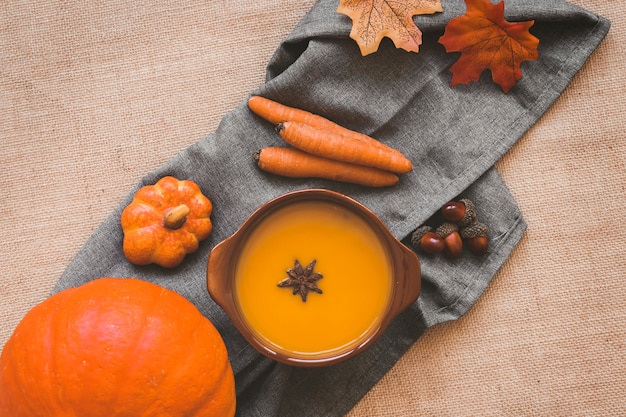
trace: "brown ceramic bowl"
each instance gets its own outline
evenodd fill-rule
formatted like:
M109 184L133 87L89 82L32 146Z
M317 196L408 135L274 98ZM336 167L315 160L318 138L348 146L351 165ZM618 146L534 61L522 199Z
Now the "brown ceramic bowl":
M418 299L421 287L420 262L416 254L395 238L380 219L369 209L355 200L339 193L322 189L312 189L288 193L265 203L250 216L234 234L217 245L210 254L207 271L207 284L209 293L213 300L224 309L236 327L251 345L261 353L277 361L295 366L314 367L331 365L355 356L371 346L383 333L394 318ZM287 258L291 263L271 274L273 281L259 289L247 287L261 284L262 278L245 281L245 259L258 250L270 269L274 251L271 244L257 245L256 231L280 229L274 226L272 218L280 217L282 221L289 222L288 210L308 203L316 204L346 213L352 213L360 226L354 228L358 233L362 228L380 249L379 256L367 255L367 260L358 262L364 266L371 259L378 258L385 272L373 275L372 280L380 280L385 290L376 290L376 283L361 285L345 284L360 290L353 295L351 290L334 290L334 285L347 278L342 274L332 273L333 268L342 268L352 260L343 258L346 245L334 247L337 238L329 233L328 242L318 243L317 253L326 252L342 257L339 261L319 259L313 271L323 273L323 278L315 283L323 290L322 294L309 291L305 302L297 291L291 291L296 287L284 288L275 285L288 276L285 271L293 266L293 256ZM340 340L335 343L332 329L324 327L313 339L324 347L310 348L290 347L290 343L277 342L270 333L275 331L294 338L294 343L301 342L298 331L315 332L314 327L321 324L307 318L307 314L317 308L325 314L316 313L320 321L326 320L324 326L341 326L334 332L337 338L348 336L353 327L356 335L349 343ZM364 305L377 305L370 322L356 324L347 321L351 314L368 321L371 313L356 312ZM284 245L287 251L298 244L307 249L308 240L292 239L293 244ZM246 292L252 290L254 307L259 313L250 313ZM271 327L268 332L261 330L264 324L256 324L255 314L259 321L269 321ZM367 271L356 278L360 284L364 276L375 270L367 266ZM282 318L291 317L296 321L281 323ZM302 259L301 263L305 268L311 259ZM304 216L295 214L294 220ZM324 224L313 227L323 229ZM263 295L266 290L271 296ZM357 239L361 244L364 239Z

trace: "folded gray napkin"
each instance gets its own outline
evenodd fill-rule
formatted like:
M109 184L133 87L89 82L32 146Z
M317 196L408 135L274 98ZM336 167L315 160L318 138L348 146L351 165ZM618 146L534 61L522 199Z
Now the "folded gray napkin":
M216 131L182 152L160 168L145 176L89 239L60 278L54 292L103 276L138 277L177 291L195 304L216 326L225 340L236 377L239 416L343 416L392 366L427 327L460 317L474 304L521 237L526 227L518 208L493 165L552 104L609 30L608 20L560 0L506 0L505 15L508 21L536 20L531 32L540 39L539 60L522 63L523 77L507 95L484 73L479 81L451 88L449 68L459 56L448 52L437 42L449 20L465 12L462 0L443 1L444 13L413 18L425 35L419 54L397 50L387 38L376 53L362 57L355 42L349 38L351 19L336 13L337 1L320 0L282 43L268 64L267 82L254 93L325 116L347 127L369 134L403 152L413 161L414 171L401 177L400 183L391 188L375 189L321 180L288 179L261 172L251 157L261 147L283 144L271 125L251 113L244 102L225 116ZM490 250L484 257L464 256L454 261L441 256L422 256L423 290L419 300L393 322L383 337L365 353L339 365L316 369L295 368L266 359L247 344L220 308L209 297L204 279L209 252L217 243L230 236L255 209L268 200L289 191L307 188L329 188L357 199L378 214L395 236L408 243L412 230L431 219L445 202L460 196L474 200L480 220L490 226ZM180 267L170 270L154 266L136 267L123 258L120 214L138 188L155 182L166 175L195 180L214 204L213 232L196 253L188 256Z

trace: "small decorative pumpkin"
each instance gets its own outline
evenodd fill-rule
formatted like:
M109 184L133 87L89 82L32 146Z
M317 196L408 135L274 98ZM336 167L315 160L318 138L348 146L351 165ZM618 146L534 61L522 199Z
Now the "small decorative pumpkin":
M135 195L132 202L122 211L121 223L124 234L123 251L127 259L134 264L143 265L154 263L163 267L173 268L179 265L187 254L197 251L200 242L209 236L212 230L210 216L212 212L212 202L203 195L198 185L190 180L179 180L171 176L165 176L155 184L142 187Z
M235 414L236 402L233 373L222 338L211 322L199 312L191 302L175 292L151 283L132 278L100 278L78 287L62 291L48 298L27 313L7 342L0 357L0 415L9 417L111 417L146 416L231 417Z

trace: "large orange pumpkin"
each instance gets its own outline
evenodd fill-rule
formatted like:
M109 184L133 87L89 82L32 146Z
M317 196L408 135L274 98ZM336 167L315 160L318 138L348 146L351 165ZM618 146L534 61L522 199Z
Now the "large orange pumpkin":
M212 417L234 416L235 412L234 378L223 340L214 326L184 297L160 286L136 279L101 278L76 288L68 289L51 296L27 313L7 342L0 358L0 416L12 417L159 417L163 416Z

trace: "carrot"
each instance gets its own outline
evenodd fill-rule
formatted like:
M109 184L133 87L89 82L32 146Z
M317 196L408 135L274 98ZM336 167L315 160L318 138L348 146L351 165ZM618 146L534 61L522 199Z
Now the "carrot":
M358 140L333 132L320 130L306 124L290 121L277 124L277 129L281 137L289 144L299 149L309 153L335 160L372 167L400 174L406 173L412 170L412 163L400 152L384 145L380 147L371 147Z
M373 187L382 187L395 185L399 180L397 175L379 169L332 160L303 152L297 149L281 147L266 147L255 153L254 157L260 169L267 172L282 176L294 178L321 178Z
M248 105L252 112L264 119L274 124L290 120L313 125L330 130L339 126L327 119L304 110L287 106L261 96L251 96L248 101Z
M386 146L379 141L367 135L346 128L322 116L314 114L304 110L287 106L272 100L259 96L251 96L248 101L248 105L252 112L256 114L260 117L274 124L277 124L282 122L291 121L310 125L316 128L342 134L375 146Z

